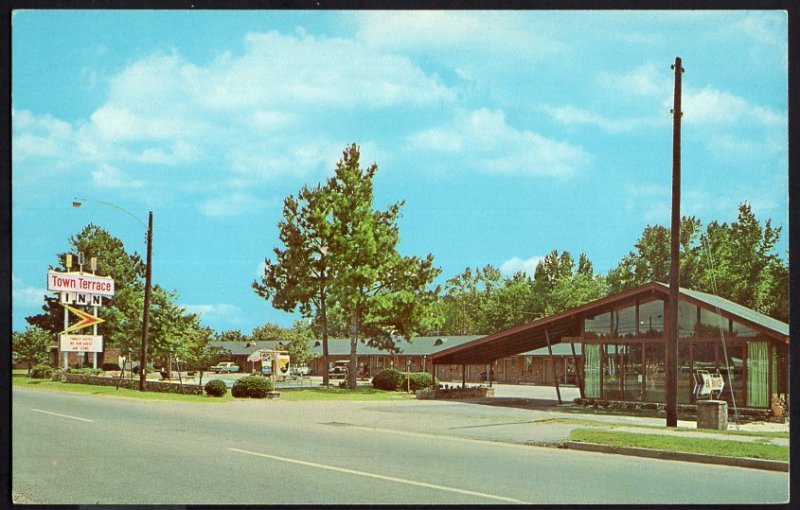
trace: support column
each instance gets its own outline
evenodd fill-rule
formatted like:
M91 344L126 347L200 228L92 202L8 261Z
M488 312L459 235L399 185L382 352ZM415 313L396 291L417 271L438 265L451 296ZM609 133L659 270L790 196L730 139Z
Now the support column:
M552 352L551 344L548 331L545 328L545 334L550 358L552 363L554 380L555 385L559 404L563 403L562 402L558 380L558 375L556 367L555 359Z
M579 364L574 345L574 342L570 342L574 365L575 365L576 376L578 384L580 396L581 398L585 398L584 393L585 389L584 388L582 373L581 375L582 368ZM583 358L583 352L582 355Z
M466 375L465 366L466 365L462 364L462 387L463 389L466 385Z

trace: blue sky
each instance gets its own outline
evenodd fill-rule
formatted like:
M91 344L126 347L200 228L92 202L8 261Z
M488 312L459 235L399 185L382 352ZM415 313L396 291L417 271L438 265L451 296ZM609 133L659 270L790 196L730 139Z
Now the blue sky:
M682 212L708 220L733 221L740 201L750 201L758 218L785 226L778 250L784 257L788 248L787 17L780 11L629 12L545 12L17 11L12 20L12 273L14 330L25 328L24 317L40 310L47 268L68 245L68 238L94 222L122 239L129 251L144 252L143 226L116 209L91 202L74 210L71 199L80 197L117 204L145 221L149 210L154 212L153 281L180 294L179 302L216 329L251 329L268 321L290 326L294 316L275 310L249 288L276 244L283 197L330 177L345 145L360 144L363 164L377 162L376 207L404 199L400 251L408 256L433 253L444 280L470 267L492 264L509 274L521 269L532 273L537 260L554 249L587 254L599 272L607 272L630 250L647 224L669 225L672 154L672 64L678 55L684 62Z

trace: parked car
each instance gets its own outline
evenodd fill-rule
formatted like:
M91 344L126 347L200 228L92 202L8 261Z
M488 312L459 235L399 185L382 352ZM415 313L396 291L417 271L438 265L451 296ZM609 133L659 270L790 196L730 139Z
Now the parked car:
M239 371L240 367L233 362L221 362L216 365L209 368L209 371L216 373L234 373Z
M306 376L310 375L312 371L308 366L304 365L297 367L291 367L290 372L291 375L296 376Z
M334 379L339 378L346 379L347 377L349 366L350 361L337 361L330 365L329 374L329 378Z

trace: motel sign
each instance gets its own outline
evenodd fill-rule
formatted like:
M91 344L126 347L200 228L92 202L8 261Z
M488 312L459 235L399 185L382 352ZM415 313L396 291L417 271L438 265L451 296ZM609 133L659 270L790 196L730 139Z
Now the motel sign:
M115 293L114 282L113 278L80 273L61 273L50 269L47 274L47 291L93 294L112 297Z

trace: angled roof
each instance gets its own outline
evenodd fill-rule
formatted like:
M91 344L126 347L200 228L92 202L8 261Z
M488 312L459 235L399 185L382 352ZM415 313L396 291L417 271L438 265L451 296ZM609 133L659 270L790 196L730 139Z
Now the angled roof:
M574 337L580 336L582 320L586 317L604 313L622 305L638 300L667 299L669 295L669 286L659 282L651 283L588 303L536 321L498 332L464 344L443 349L432 356L431 361L437 364L482 364L501 358L547 347L548 340L553 345ZM732 319L769 337L788 343L789 339L788 325L725 299L705 293L680 288L678 298L719 314L724 317Z
M411 343L401 339L397 339L397 345L400 350L399 355L430 355L444 348L452 346L457 346L482 337L477 335L463 336L444 336L429 336L413 337ZM243 341L216 341L211 344L219 346L227 350L233 355L248 355L259 349L275 349L280 342L276 340L272 341L249 342ZM350 338L330 338L328 344L329 356L350 356ZM392 353L359 343L358 348L358 355L388 355ZM321 340L310 340L309 349L313 355L322 355Z

